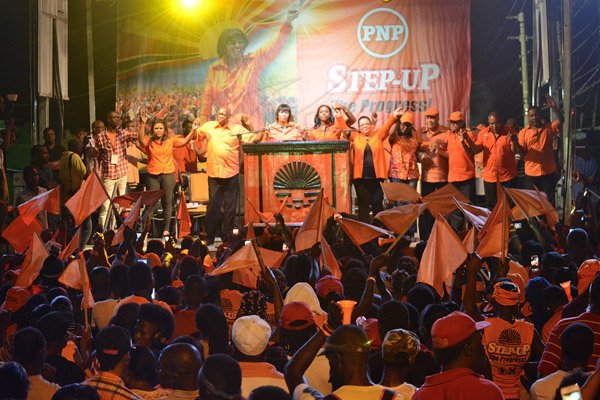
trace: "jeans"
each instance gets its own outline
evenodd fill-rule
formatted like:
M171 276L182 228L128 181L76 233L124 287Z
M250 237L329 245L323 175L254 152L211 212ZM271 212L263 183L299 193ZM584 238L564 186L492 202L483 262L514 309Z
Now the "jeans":
M113 191L115 191L115 197L126 193L127 183L127 176L125 175L121 177L116 179L102 179L102 182L105 187L107 192L109 196L113 196ZM104 226L110 205L110 202L107 200L102 204L98 218L98 222L100 229L104 230ZM111 225L114 220L114 214L109 222L107 229L111 229Z
M223 216L221 233L223 237L231 233L235 225L235 216L239 194L239 174L229 178L218 178L208 177L209 203L207 211L206 226L206 230L207 242L210 244L214 243L217 228L221 219L221 208Z
M551 173L551 174L540 176L532 176L526 175L525 180L525 188L528 189L534 190L534 185L538 188L540 192L546 193L547 196L550 203L554 205L555 201L556 185L557 182L556 173Z
M429 210L425 210L421 215L418 220L419 232L419 236L421 240L426 240L429 238L434 222L434 218ZM438 190L445 186L449 182L429 182L421 181L421 194L423 197Z
M370 212L372 209L373 217L375 217L379 212L383 211L383 202L384 194L379 179L357 179L353 181L357 197L358 213L359 220L366 223L370 223Z
M487 208L492 209L495 205L497 201L497 186L496 182L484 182L485 198L485 204ZM514 178L505 182L501 182L501 187L513 188L517 188L517 178Z
M148 173L146 177L146 187L148 191L164 189L165 191L161 199L161 204L163 209L164 231L170 231L171 220L173 215L173 210L174 190L176 182L174 173L159 174L155 175Z

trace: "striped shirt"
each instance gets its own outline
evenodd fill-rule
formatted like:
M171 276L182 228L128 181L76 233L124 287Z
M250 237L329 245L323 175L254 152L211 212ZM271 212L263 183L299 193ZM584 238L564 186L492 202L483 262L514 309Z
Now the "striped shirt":
M585 312L576 317L561 319L552 331L549 337L541 360L538 366L538 372L541 377L546 376L560 369L562 358L562 354L560 340L560 336L567 326L573 323L581 323L586 325L591 328L595 335L594 350L591 356L588 360L588 370L595 370L597 361L600 357L600 314Z
M101 371L85 382L85 384L96 389L101 400L141 400L141 398L132 391L128 389L122 379L116 375L108 371Z

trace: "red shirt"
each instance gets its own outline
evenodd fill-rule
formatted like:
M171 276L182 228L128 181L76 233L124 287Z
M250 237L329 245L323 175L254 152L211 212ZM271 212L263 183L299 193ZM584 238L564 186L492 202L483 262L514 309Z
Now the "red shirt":
M426 377L424 385L413 396L412 400L428 400L433 399L456 400L502 400L504 398L500 389L497 385L468 368L458 368L432 375Z
M506 182L516 177L517 173L516 161L512 141L506 134L500 134L497 138L488 126L479 132L477 139L476 144L483 147L483 155L484 169L482 175L484 181L489 182Z

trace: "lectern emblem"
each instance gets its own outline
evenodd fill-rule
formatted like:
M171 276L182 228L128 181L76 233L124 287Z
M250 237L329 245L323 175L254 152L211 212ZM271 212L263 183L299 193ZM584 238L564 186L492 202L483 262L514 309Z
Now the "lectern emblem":
M291 196L291 203L286 206L298 209L310 207L311 203L315 200L319 193L321 186L321 180L318 173L312 166L307 163L299 161L294 161L284 165L276 172L273 183L275 192L278 198L283 198Z

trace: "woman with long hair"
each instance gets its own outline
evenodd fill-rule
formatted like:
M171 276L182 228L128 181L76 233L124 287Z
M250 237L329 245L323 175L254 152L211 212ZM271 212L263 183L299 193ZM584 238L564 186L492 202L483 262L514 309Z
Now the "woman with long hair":
M146 135L146 125L148 118L144 115L140 117L141 123L139 129L138 139L142 149L148 156L146 184L147 190L155 190L164 189L165 191L161 199L163 210L164 221L163 236L169 236L173 209L174 188L176 184L175 173L176 169L173 156L173 148L185 146L195 136L195 130L193 129L184 137L176 137L169 132L166 122L160 119L156 119L152 122L149 136Z

